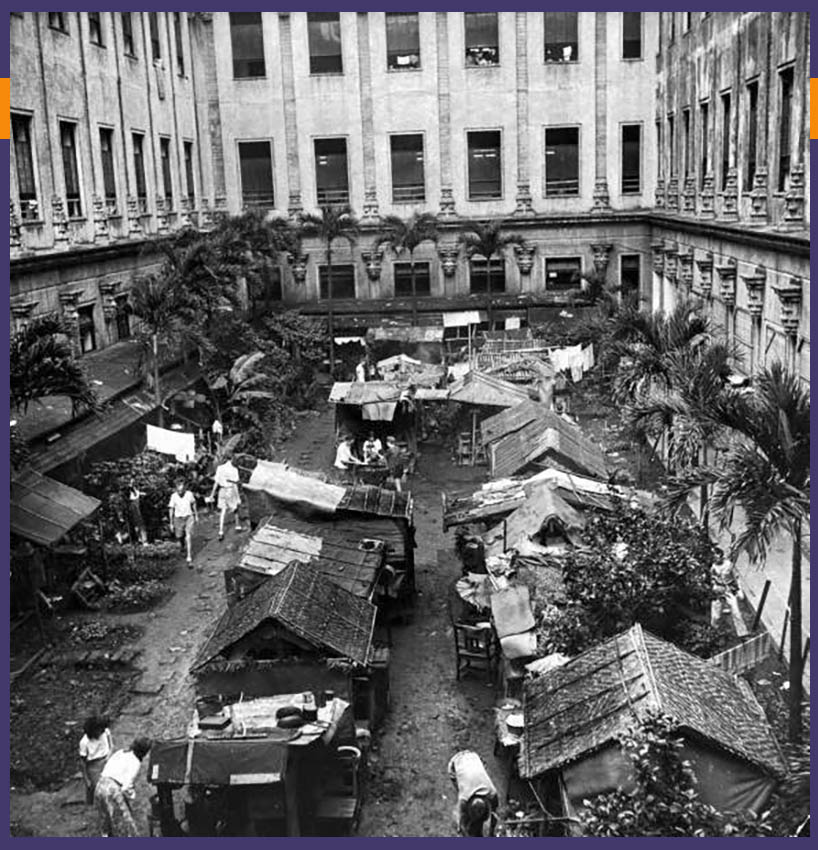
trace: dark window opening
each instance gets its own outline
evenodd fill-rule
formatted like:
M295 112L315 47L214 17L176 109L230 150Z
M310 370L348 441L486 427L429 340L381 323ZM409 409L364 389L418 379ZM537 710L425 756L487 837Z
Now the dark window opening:
M40 216L38 207L31 136L31 117L12 114L11 119L12 135L16 167L18 196L20 207L20 214L23 221L37 220Z
M578 61L579 57L578 48L578 12L544 12L544 57L546 62L565 62Z
M59 126L62 152L67 208L67 214L69 218L76 218L81 217L82 213L76 144L76 124L61 121Z
M116 306L115 317L115 321L117 333L117 338L119 341L129 339L131 335L130 320L131 308L127 300L127 296L120 296L115 299Z
M622 48L622 59L642 59L642 12L622 12L622 18L623 37Z
M560 196L577 196L579 192L579 128L575 127L547 128L545 132L545 197Z
M170 151L170 139L166 138L160 138L160 156L165 204L165 211L168 212L173 209L173 193L171 172Z
M581 258L546 258L546 290L551 291L561 291L575 289L581 285Z
M347 166L347 151L345 139L316 139L314 144L315 156L317 202L319 206L328 205L345 204L349 202L349 188Z
M78 331L81 353L87 353L96 349L96 335L94 319L94 305L89 305L78 309Z
M684 20L684 24L685 32L690 31L692 24L692 13L686 11Z
M701 131L701 172L700 179L703 186L705 178L709 174L710 164L709 141L709 103L702 103L700 107Z
M230 23L234 78L254 78L266 76L262 22L262 16L260 12L230 12Z
M195 187L194 174L193 151L193 142L184 142L184 157L186 181L187 195L191 209L195 208Z
M656 136L656 145L658 165L658 177L663 178L665 173L664 166L664 155L662 133L662 122L657 120L655 124Z
M723 191L726 187L729 168L730 158L731 139L730 134L731 106L731 96L728 92L721 97L722 107L722 152L721 175L721 190Z
M90 42L98 46L104 46L101 16L101 12L87 12Z
M747 91L748 98L747 141L747 169L745 181L745 187L747 191L752 191L756 170L758 123L758 81L748 84Z
M68 33L66 16L64 12L48 12L48 23L49 27L64 33Z
M419 22L418 13L386 12L387 67L391 70L406 70L421 68L421 54L419 36Z
M639 255L622 255L620 259L620 290L621 300L626 301L638 298L641 284L640 277L640 259Z
M420 202L425 201L424 148L422 134L408 134L406 135L392 136L390 140L391 150L392 184L393 203Z
M673 178L677 173L675 135L675 120L674 116L669 116L667 120L668 122L668 130L667 135L668 143L669 175Z
M332 293L329 292L329 280L328 269L327 265L320 265L319 270L320 296L321 300L340 299L352 299L356 298L355 287L355 274L353 265L332 265Z
M121 17L124 51L129 56L135 56L135 43L133 29L132 12L122 12Z
M175 45L176 57L177 71L180 76L184 76L185 72L184 52L183 48L182 25L182 18L179 12L173 12Z
M670 24L670 40L671 44L675 39L676 35L676 12L669 12Z
M686 179L691 171L691 122L690 109L685 109L682 114L683 124L683 174Z
M496 12L464 12L465 40L465 58L467 66L495 66L499 64L499 50L498 17Z
M641 125L622 125L622 142L621 155L622 159L621 170L621 194L639 194L641 190Z
M307 13L310 63L310 74L343 74L343 66L340 15L337 11L327 13Z
M393 267L394 279L394 293L396 297L429 296L431 293L430 264L425 262L407 263L394 263ZM412 270L414 264L414 293L412 286Z
M245 207L261 209L271 209L275 206L274 195L271 144L268 140L258 142L242 142L238 144L240 167L242 202Z
M283 292L281 270L279 265L265 264L259 274L254 276L249 283L249 296L254 317L259 318L272 312L277 304L283 300Z
M134 164L134 169L136 188L136 192L139 211L143 214L147 212L147 194L146 177L144 155L144 135L135 133L132 136Z
M471 259L470 266L470 290L471 294L500 293L505 292L506 285L505 274L505 261L501 258L494 258L488 263L485 258L476 257Z
M154 60L161 60L161 46L159 34L159 30L158 13L154 12L148 12L149 22L149 28L152 51L152 56Z
M107 209L110 214L116 213L117 203L113 142L113 130L108 128L100 128L100 144L104 194Z
M784 192L788 188L791 166L791 135L794 75L793 68L787 68L780 73L780 90L779 143L778 180L778 192Z
M474 200L502 197L501 135L499 131L477 131L467 133L468 161L469 199Z

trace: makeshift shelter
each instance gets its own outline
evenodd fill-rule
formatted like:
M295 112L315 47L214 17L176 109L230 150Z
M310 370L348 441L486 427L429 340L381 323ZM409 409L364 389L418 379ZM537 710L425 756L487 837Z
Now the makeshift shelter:
M421 406L416 397L408 398L409 381L404 384L387 381L369 381L365 382L336 383L330 392L329 401L335 405L335 423L337 435L346 434L359 438L370 432L383 440L388 436L395 436L398 441L405 443L413 451L417 443L417 434L421 416ZM439 376L430 382L433 387L440 380Z
M486 368L486 372L491 375L514 384L526 386L532 395L550 410L553 406L556 382L556 373L549 361L540 359L536 357L524 357L508 363Z
M344 589L308 564L294 562L269 578L224 612L191 668L199 697L240 693L253 697L309 691L319 693L329 689L353 703L356 716L375 724L385 709L385 695L388 691L388 654L373 652L373 636L377 609L372 603Z
M635 627L583 653L566 664L525 683L524 695L525 728L519 761L521 777L538 783L540 796L551 811L558 803L569 816L582 806L582 801L632 784L631 763L619 748L618 737L653 710L661 711L675 718L684 745L681 755L691 763L702 799L721 811L762 811L780 779L786 774L786 762L762 709L747 683L711 662L692 655Z
M310 565L319 573L351 593L377 604L381 594L386 592L386 587L382 585L386 554L386 547L383 541L350 534L341 529L323 530L311 529L309 534L296 531L269 520L258 528L243 549L238 567L224 571L230 596L240 598L270 576L278 574L294 561Z
M464 377L452 384L449 389L449 400L458 403L482 407L506 408L515 406L529 399L529 394L527 390L508 382L482 372L471 370Z
M481 429L483 443L486 447L490 473L494 477L506 477L531 467L546 465L604 480L608 477L606 461L601 448L583 435L580 428L549 410L545 405L532 401L527 401L493 416L484 422Z
M317 709L317 722L288 730L277 726L277 711L299 706L302 694L284 694L273 697L245 700L201 712L195 735L184 739L155 741L150 754L148 780L158 788L151 821L165 838L182 835L177 810L181 809L188 836L299 836L303 834L321 834L318 821L329 783L345 770L344 751L354 751L355 729L350 703L336 696ZM174 791L184 788L186 799L174 805Z

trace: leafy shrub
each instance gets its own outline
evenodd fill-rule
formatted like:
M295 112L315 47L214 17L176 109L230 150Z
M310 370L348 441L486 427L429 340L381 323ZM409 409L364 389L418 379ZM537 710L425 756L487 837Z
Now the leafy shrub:
M132 560L125 560L114 570L110 572L113 580L123 583L139 583L151 580L163 580L172 576L176 570L176 562L167 560L142 559L138 556ZM178 547L174 547L178 553Z
M592 623L584 608L578 602L571 602L563 607L548 604L543 610L537 633L538 654L544 656L556 653L572 656L582 651L596 642Z
M172 590L167 583L156 579L147 579L147 580L126 584L116 581L111 582L108 587L108 592L104 601L104 605L109 611L128 612L136 612L148 610L171 595Z

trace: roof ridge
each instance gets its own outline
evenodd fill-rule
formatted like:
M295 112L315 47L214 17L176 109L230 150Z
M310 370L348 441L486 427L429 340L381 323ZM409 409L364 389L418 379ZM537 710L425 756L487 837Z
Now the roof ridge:
M664 709L663 701L661 698L655 674L645 640L645 634L640 623L635 623L630 632L634 637L634 648L643 660L647 678L654 698L655 707L660 710ZM638 638L638 647L636 642Z

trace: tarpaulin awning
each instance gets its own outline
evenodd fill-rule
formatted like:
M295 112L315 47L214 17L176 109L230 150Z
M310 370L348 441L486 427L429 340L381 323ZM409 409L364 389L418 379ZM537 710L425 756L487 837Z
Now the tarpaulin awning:
M362 419L369 421L392 421L397 407L397 402L383 402L379 403L367 403L362 405Z
M337 345L353 344L356 343L362 346L365 346L365 341L363 336L338 336L334 338L334 343Z
M487 320L487 315L484 311L472 310L470 311L459 311L447 312L442 314L443 324L443 328L456 327L462 327L472 325L477 325Z
M370 328L368 334L372 341L390 341L416 343L439 343L443 341L443 326L403 326Z
M38 545L48 546L57 542L80 522L93 514L101 504L99 500L32 470L28 470L12 477L10 491L10 527L11 533Z
M403 366L423 366L422 361L410 357L402 353L377 362L377 367L380 371L397 369Z
M301 475L289 469L283 464L259 460L251 475L249 482L245 485L248 489L268 492L277 499L286 503L303 504L334 513L345 494L345 488L323 482L316 479Z

